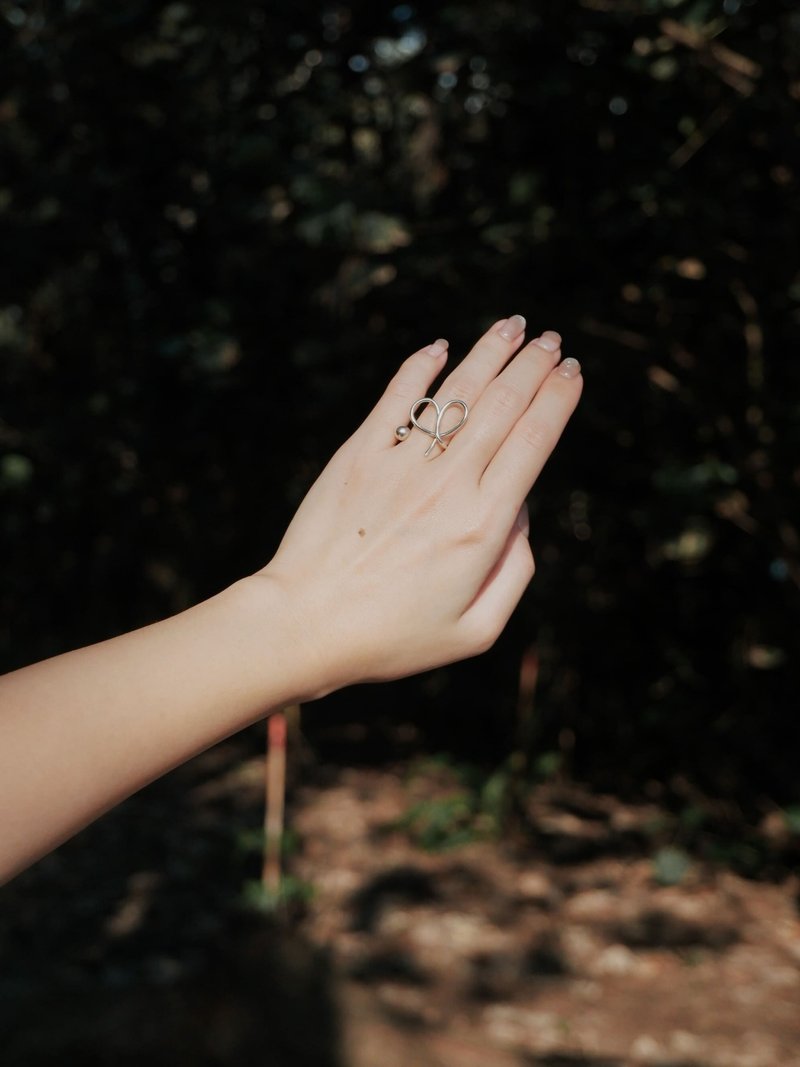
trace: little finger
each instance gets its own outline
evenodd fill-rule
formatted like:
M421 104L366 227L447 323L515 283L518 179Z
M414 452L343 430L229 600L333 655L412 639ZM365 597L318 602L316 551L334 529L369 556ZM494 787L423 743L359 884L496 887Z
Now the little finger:
M535 570L533 557L525 528L527 521L527 512L524 522L520 519L514 526L498 559L470 606L463 614L459 623L465 645L464 656L477 655L489 649L499 637L533 576Z

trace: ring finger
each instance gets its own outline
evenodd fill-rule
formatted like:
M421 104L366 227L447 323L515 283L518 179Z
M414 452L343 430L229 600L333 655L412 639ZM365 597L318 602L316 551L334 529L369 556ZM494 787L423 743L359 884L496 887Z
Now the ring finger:
M546 331L543 335L526 345L484 391L474 406L470 432L459 436L453 443L454 454L466 455L471 463L477 461L478 469L475 475L480 476L517 422L527 410L547 377L559 361L561 354L561 336L553 331Z

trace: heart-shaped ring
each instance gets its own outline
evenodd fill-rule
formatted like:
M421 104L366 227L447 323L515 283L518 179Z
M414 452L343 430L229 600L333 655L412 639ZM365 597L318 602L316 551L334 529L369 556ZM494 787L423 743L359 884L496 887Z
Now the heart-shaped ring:
M452 436L466 423L469 413L468 405L465 401L458 399L451 400L440 407L434 399L428 397L424 397L415 402L410 408L410 420L414 426L433 439L423 455L428 456L437 442L443 450L448 446L444 439ZM436 423L433 431L421 425L417 420L416 415L421 406L432 404L436 412ZM463 414L460 420L453 426L447 429L442 429L442 421L448 409L455 406L463 409Z

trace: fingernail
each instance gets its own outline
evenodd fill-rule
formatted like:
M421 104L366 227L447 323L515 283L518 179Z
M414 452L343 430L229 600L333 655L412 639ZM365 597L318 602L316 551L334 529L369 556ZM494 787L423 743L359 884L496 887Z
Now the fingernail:
M569 357L560 362L557 373L561 376L570 379L577 377L581 372L581 366L577 359Z
M425 350L431 357L438 357L445 353L448 347L448 341L444 339L439 339L428 346Z
M517 337L524 331L526 324L526 320L522 315L516 314L509 318L498 332L500 336L509 341L513 340Z
M535 342L538 346L549 352L554 353L561 347L561 338L559 334L553 331L545 331Z

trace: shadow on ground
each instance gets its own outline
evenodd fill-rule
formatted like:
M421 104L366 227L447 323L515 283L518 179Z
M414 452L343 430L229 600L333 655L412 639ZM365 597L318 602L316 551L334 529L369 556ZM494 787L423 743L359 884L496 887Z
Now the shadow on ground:
M262 787L240 774L248 740L220 747L136 796L4 888L0 910L0 1018L4 1067L36 1067L72 1062L87 1067L167 1067L231 1067L248 1064L276 1067L341 1067L340 1046L328 955L272 917L247 908L244 889L257 872L257 852L247 843L260 824ZM231 776L237 780L230 788L217 788Z

